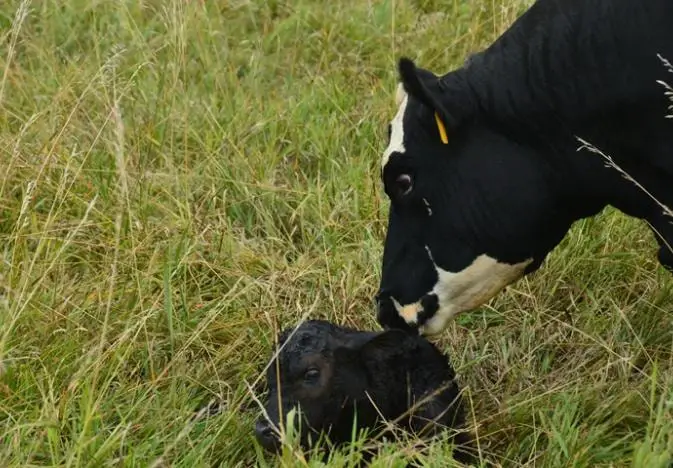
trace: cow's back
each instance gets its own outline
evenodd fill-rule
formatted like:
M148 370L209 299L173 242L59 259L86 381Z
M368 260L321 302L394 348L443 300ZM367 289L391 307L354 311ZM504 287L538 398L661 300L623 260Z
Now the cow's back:
M468 67L458 72L467 78L475 101L474 110L512 131L519 130L544 136L563 134L566 138L583 137L618 158L645 158L673 175L673 122L664 119L671 101L667 99L662 82L673 77L662 60L673 60L673 0L539 0L487 49L471 59ZM444 78L451 83L450 73Z

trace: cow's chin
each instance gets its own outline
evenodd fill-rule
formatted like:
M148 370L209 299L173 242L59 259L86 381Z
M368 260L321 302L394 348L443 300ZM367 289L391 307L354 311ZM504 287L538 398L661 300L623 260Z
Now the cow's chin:
M438 335L446 328L449 322L460 313L439 313L442 311L438 311L434 316L429 319L423 324L418 327L418 333L423 336L427 336L430 337Z
M468 267L458 272L448 272L435 265L438 275L438 281L428 295L433 295L437 297L437 305L436 310L428 314L420 304L410 304L403 306L395 304L399 314L408 324L418 327L418 332L423 335L436 335L442 332L450 321L462 313L473 310L483 305L508 285L521 278L533 260L529 259L515 264L502 263L493 258L486 255L480 255Z

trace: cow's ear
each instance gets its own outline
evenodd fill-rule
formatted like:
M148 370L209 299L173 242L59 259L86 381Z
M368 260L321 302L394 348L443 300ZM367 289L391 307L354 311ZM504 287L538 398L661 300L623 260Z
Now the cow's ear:
M422 102L427 106L434 109L441 104L439 103L438 96L434 96L430 88L433 80L438 82L438 77L427 70L416 67L415 63L410 59L406 57L401 57L398 63L398 68L401 82L406 92Z
M435 112L435 116L438 120L437 124L440 128L440 133L444 133L446 128L452 130L457 128L463 120L468 119L471 112L471 102L463 102L463 94L452 89L449 95L450 82L453 77L451 73L442 77L436 75L430 71L419 67L410 59L403 56L398 63L401 85L407 93L420 101ZM441 139L445 139L444 134Z
M403 57L399 61L398 67L401 83L405 91L411 96L420 101L429 108L436 112L444 125L453 128L458 125L457 116L451 114L443 102L445 98L441 89L441 78L428 70L417 67L411 59Z
M360 356L363 358L369 358L378 359L387 357L398 352L403 343L409 336L408 332L398 329L390 329L381 333L364 343L360 350Z

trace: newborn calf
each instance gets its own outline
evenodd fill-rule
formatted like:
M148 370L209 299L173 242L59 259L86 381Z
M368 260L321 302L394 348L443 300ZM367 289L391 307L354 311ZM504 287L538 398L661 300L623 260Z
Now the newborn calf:
M397 426L421 435L434 435L446 427L457 428L463 424L464 418L458 387L454 380L455 374L445 356L426 339L400 330L389 330L381 332L367 332L344 328L322 320L313 320L302 323L291 337L292 329L283 330L279 339L280 352L267 371L268 399L265 407L268 419L263 414L256 424L255 431L258 442L269 451L277 451L280 444L276 429L291 409L299 407L301 416L301 444L307 448L323 431L335 445L351 440L354 418L357 423L357 430L365 428L376 429L383 419L396 422ZM467 454L456 449L455 458L461 461L467 460Z

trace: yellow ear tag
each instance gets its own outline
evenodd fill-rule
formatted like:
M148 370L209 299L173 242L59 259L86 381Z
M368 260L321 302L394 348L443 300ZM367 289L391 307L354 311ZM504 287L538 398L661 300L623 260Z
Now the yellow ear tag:
M444 125L437 112L435 112L435 118L440 135L441 140L444 144L448 144L448 139L445 126Z

